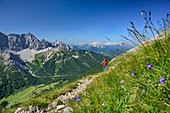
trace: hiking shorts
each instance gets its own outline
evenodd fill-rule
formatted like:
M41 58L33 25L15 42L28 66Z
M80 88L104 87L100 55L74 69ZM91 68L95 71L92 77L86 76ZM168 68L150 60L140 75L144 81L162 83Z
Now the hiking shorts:
M103 66L104 71L106 68L107 70L107 66Z

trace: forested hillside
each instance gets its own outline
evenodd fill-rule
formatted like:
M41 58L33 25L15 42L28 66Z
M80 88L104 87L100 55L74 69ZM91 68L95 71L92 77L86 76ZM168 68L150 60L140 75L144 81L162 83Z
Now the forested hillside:
M36 86L42 84L48 85L59 81L63 81L58 84L54 87L60 87L63 85L76 80L81 77L86 75L85 73L93 68L97 67L102 61L105 56L100 54L97 54L93 52L90 52L82 50L63 50L59 51L53 50L49 50L49 51L41 53L35 55L35 60L31 61L33 62L24 61L18 56L14 58L11 54L7 54L6 52L1 51L0 68L0 99L1 99L8 96L25 89L31 86ZM24 70L21 70L21 66L22 68ZM110 57L105 57L108 58Z
M55 51L51 50L51 51L38 54L35 56L35 60L32 61L32 63L28 63L31 68L32 73L33 73L38 77L59 76L63 76L65 75L72 76L86 72L99 65L102 61L105 56L99 54L93 53L95 52L90 52L83 50L75 50L59 51ZM108 58L110 57L105 57Z

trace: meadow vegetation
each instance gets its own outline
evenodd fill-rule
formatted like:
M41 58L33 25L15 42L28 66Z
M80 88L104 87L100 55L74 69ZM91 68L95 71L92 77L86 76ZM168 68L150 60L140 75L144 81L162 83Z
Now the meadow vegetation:
M130 21L131 25L131 29L127 29L130 35L130 38L124 37L133 44L137 45L136 47L110 60L109 65L110 69L106 72L101 72L99 77L96 78L92 83L88 85L85 91L76 96L80 98L69 99L67 105L67 106L72 107L75 113L99 113L128 112L132 113L141 112L155 113L160 112L166 113L170 112L170 105L169 100L170 96L169 69L170 64L169 60L170 56L169 54L170 36L169 22L167 19L163 19L163 25L162 29L157 30L153 24L149 12L149 17L145 16L146 23L143 33L140 33L135 27L134 23ZM44 109L47 105L47 100L53 101L52 96L54 94L65 92L65 90L70 88L74 88L76 84L80 82L80 79L76 81L68 84L59 89L57 89L39 97L36 99L31 99L20 106L24 107L28 107L30 105L35 105L40 107L38 108ZM92 74L82 78L89 78L97 74ZM148 40L151 35L153 38ZM157 35L154 34L157 33Z
M68 106L72 107L75 113L83 113L83 112L87 113L102 112L106 113L119 112L152 112L150 113L159 112L170 112L170 105L169 101L170 93L169 75L170 57L169 53L170 37L169 21L167 19L163 19L163 31L159 32L152 23L150 15L149 14L149 18L145 17L146 23L145 29L143 34L138 31L135 27L134 23L130 21L131 25L131 29L127 29L129 33L131 38L123 37L132 43L138 45L138 46L127 52L120 55L109 62L110 67L115 66L108 73L104 73L90 84L85 91L76 97L80 97L81 101L77 99L72 99L68 101ZM149 32L153 38L148 40ZM159 33L156 35L155 37L155 33Z

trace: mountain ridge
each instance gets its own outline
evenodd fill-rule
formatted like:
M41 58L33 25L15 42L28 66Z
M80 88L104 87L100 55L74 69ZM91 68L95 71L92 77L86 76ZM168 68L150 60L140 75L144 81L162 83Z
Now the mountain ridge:
M0 32L0 41L1 39L0 45L0 49L9 49L15 51L20 51L24 49L31 49L40 50L45 49L49 47L59 48L66 49L64 50L70 49L69 45L66 45L66 44L59 41L53 42L55 43L48 42L48 41L44 39L40 39L40 40L36 38L33 34L29 33L25 34L11 34L5 35L4 33Z
M26 50L26 49L39 51L42 50L49 48L54 48L60 50L62 49L67 50L86 50L113 57L118 55L124 52L124 51L121 50L120 47L124 49L126 51L130 49L131 47L126 46L120 43L112 42L108 42L104 44L103 44L99 42L93 42L89 44L85 43L86 44L81 44L75 45L69 44L69 45L64 43L60 41L50 42L46 40L41 38L42 39L37 39L34 35L30 33L24 34L11 34L5 35L4 33L0 32L0 49L3 50L8 50L16 52L22 51Z

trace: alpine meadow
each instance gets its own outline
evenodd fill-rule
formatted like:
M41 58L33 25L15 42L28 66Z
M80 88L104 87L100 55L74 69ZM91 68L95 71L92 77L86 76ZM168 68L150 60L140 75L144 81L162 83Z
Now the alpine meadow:
M67 0L49 1L32 0L23 2L13 1L8 1L0 0L0 6L4 5L2 9L8 18L8 12L12 12L13 4L21 7L13 10L19 12L21 20L18 18L18 14L12 16L16 19L9 21L2 18L3 22L19 22L15 30L12 25L16 25L15 23L11 24L12 28L6 27L0 22L4 28L0 32L0 113L169 113L170 111L170 31L170 10L167 11L170 1L154 1L150 0L146 1L124 0L117 1L101 0L88 1L84 0L80 1ZM12 7L8 10L4 7L8 4ZM20 10L22 9L32 15L27 15ZM161 6L159 11L154 7ZM28 20L27 16L35 16ZM49 41L40 37L45 36ZM163 11L165 15L161 18ZM146 7L146 11L141 9ZM23 33L29 31L28 33ZM119 35L121 39L117 36Z

